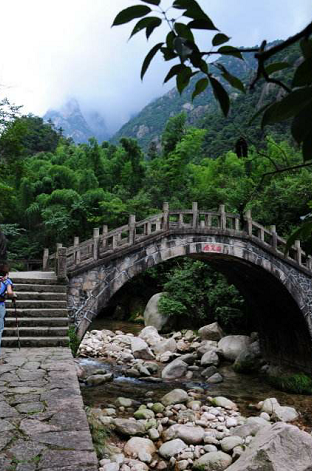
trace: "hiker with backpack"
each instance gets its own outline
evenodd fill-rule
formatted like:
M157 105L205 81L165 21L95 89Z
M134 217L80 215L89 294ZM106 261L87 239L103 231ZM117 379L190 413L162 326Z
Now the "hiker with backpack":
M8 267L5 265L0 265L0 351L1 349L1 343L2 333L4 329L4 320L6 311L5 310L5 300L6 294L13 299L13 302L15 302L16 295L13 291L13 284L10 278L8 277L9 271ZM0 357L0 364L4 363L3 362Z

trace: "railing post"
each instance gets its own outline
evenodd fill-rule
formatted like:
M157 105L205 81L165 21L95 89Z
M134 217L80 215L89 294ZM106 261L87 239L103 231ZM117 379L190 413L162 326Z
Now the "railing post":
M156 231L160 231L161 229L161 220L158 218L157 218L155 223L156 227Z
M200 220L200 227L201 229L205 228L205 220Z
M93 231L93 259L96 260L98 259L99 255L99 228L94 228Z
M43 258L43 271L44 271L48 270L49 266L49 249L47 248L44 249Z
M296 254L296 260L300 266L302 263L302 252L300 240L295 240Z
M80 241L78 236L77 236L75 237L74 238L74 262L77 266L80 262L80 250L79 245Z
M219 206L220 218L220 228L222 229L226 229L226 218L225 209L225 205L221 205Z
M183 227L183 213L179 213L178 227L181 228Z
M59 247L57 248L56 259L56 271L57 279L61 281L63 281L67 279L67 251L66 247Z
M146 225L146 235L150 235L152 231L152 226L150 221L148 221Z
M197 202L193 202L192 204L192 208L193 218L192 225L193 229L196 229L198 224L198 204Z
M274 250L277 250L277 240L276 225L271 225L270 227L272 234L272 246Z
M240 231L240 219L239 217L235 217L235 231Z
M309 255L307 258L307 268L310 270L312 270L312 257Z
M107 245L107 238L106 238L108 231L108 227L107 225L103 225L102 234L102 245L104 249Z
M252 219L251 210L247 210L245 214L246 224L246 231L250 237L251 235L252 237Z
M131 215L129 216L128 229L128 242L131 246L134 243L135 239L135 232L136 226L135 228L136 221L136 217L135 215Z
M169 204L168 202L164 202L163 205L163 225L162 229L165 231L169 229Z

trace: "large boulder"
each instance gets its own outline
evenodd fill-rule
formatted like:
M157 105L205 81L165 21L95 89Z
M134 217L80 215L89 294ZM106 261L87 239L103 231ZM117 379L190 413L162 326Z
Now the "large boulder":
M224 334L221 328L217 322L214 322L214 323L201 327L198 332L199 335L202 340L212 340L217 341L224 337Z
M162 371L161 375L162 379L175 379L180 378L186 375L187 372L188 364L178 358L168 364Z
M162 444L158 451L161 456L166 459L169 459L174 456L180 453L183 449L187 448L187 445L180 439L175 439L170 441L169 441Z
M227 471L254 471L258 470L277 471L311 471L312 467L312 437L308 433L301 431L298 427L280 422L279 422L270 427L266 427L260 430L247 449L234 464L227 468Z
M205 471L222 471L226 469L231 469L227 467L232 463L232 459L230 455L221 451L217 451L211 452L205 454L195 461L193 470L199 469ZM260 467L259 470L260 471Z
M211 350L209 351L208 351L202 356L201 361L201 366L209 366L213 365L214 366L218 366L219 362L219 358L216 352L212 350Z
M168 351L172 352L172 353L176 352L177 348L177 344L174 338L168 338L170 339L165 339L159 342L153 346L153 350L156 355L160 355Z
M225 359L231 361L235 361L238 356L251 342L250 336L240 335L231 335L222 338L218 343L218 347L220 352Z
M123 418L117 418L119 419L114 419L113 423L115 427L116 432L117 432L123 435L130 436L144 435L146 433L146 429L144 423L140 421Z
M249 345L238 354L234 363L233 367L236 372L241 373L239 372L246 373L253 372L259 370L262 365L261 356L260 346L259 341L255 341Z
M168 321L169 317L164 315L159 312L158 307L158 303L160 299L165 293L157 293L151 297L146 306L144 313L144 322L145 326L153 326L159 331L163 330L162 329Z
M147 343L142 339L138 337L133 337L131 340L131 349L134 357L137 358L148 360L154 359L155 358Z

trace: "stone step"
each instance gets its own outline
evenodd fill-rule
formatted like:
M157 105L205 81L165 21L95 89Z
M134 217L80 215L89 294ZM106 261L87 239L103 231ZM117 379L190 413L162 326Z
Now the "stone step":
M61 308L57 309L57 308L52 309L50 308L32 309L26 308L28 309L18 309L17 307L16 312L18 318L26 318L30 317L34 318L51 317L67 317L68 315L68 310L66 309ZM9 317L15 317L15 309L11 307L10 307L6 309L6 316Z
M30 278L23 277L23 278L15 276L14 275L13 273L10 273L9 276L12 281L14 285L19 284L41 285L57 285L62 286L65 284L58 282L57 277L53 278L41 278L43 279L37 278Z
M48 327L19 327L19 333L20 337L63 337L68 335L68 327ZM8 337L13 337L17 336L17 328L11 327L9 328L5 327L3 333L3 338Z
M53 308L59 308L59 309L63 308L63 309L67 308L67 304L66 300L62 301L53 300L46 300L48 301L41 300L35 299L37 300L25 300L25 301L17 299L16 304L17 309L37 309L44 308L42 309ZM6 304L5 302L7 308L11 308L12 306L11 301L6 301Z
M53 293L46 291L38 293L39 292L29 292L25 291L21 292L17 290L14 290L17 295L17 301L32 300L42 300L46 301L47 300L66 301L67 299L66 293ZM9 302L10 298L8 298Z
M19 292L35 292L39 293L43 292L56 293L66 293L67 289L67 285L57 284L54 285L50 284L38 284L36 281L34 284L16 283L14 281L14 291Z
M66 347L69 345L69 341L67 337L20 337L20 347L32 347L36 348L53 347L60 347L58 346ZM18 337L3 337L1 343L1 347L18 348Z
M45 327L43 326L52 327L64 327L68 326L68 317L18 317L18 323L20 327ZM5 319L5 326L9 328L10 327L16 327L16 317L11 317L7 315Z

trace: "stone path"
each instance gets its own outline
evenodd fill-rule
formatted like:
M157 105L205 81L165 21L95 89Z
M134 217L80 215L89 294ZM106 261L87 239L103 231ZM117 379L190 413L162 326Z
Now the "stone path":
M5 364L0 365L0 471L98 471L98 462L94 449L81 395L74 362L70 348L43 348L1 349L1 358L5 360Z

